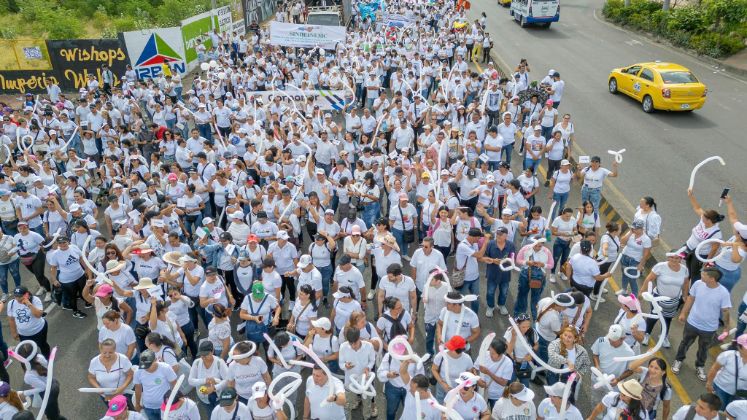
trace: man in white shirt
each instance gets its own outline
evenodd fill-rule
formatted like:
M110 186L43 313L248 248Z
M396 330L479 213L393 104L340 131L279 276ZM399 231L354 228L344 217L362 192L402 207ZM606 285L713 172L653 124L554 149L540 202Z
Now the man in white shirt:
M561 101L564 89L564 81L560 80L560 75L557 71L552 74L552 82L551 87L548 88L547 91L551 96L550 97L553 101L553 106L556 110L558 108Z
M311 376L307 378L303 417L305 419L341 419L345 418L346 393L342 381L334 377L329 377L323 369L319 366L315 365ZM322 406L322 401L327 401L326 405ZM329 387L334 389L330 392Z
M600 370L604 374L611 374L616 377L609 384L615 387L627 368L628 362L616 362L614 358L633 356L634 352L625 341L625 334L621 325L614 324L609 327L607 335L599 338L591 345L594 367ZM596 404L605 396L608 390L605 386L600 388L593 388L592 393L592 405Z
M345 375L344 382L346 389L345 393L346 399L345 410L346 418L352 418L352 410L360 402L362 405L362 412L365 418L367 413L371 413L371 406L372 398L364 396L353 390L353 380L359 384L365 383L368 380L370 375L375 375L374 366L376 359L376 352L371 342L360 340L360 330L355 327L349 327L345 329L345 337L346 341L341 344L339 350L339 365Z
M686 321L682 340L677 352L676 359L672 365L672 370L675 374L679 373L689 347L693 344L696 338L699 340L695 365L698 378L702 381L707 380L704 366L708 353L708 349L716 336L720 322L723 322L723 331L728 333L730 329L730 318L731 298L729 292L719 281L722 275L714 266L702 270L700 279L691 286L690 293L679 316L681 323Z
M410 263L412 270L412 276L416 281L418 305L427 278L433 269L437 267L446 272L446 264L442 253L434 249L434 241L432 237L427 237L423 239L422 246L413 253Z
M721 401L719 397L712 393L705 393L700 396L694 404L686 405L679 408L672 417L672 420L684 420L688 419L695 420L715 420L721 418L719 411L721 405Z
M455 270L464 271L464 284L457 290L463 294L479 295L479 271L478 260L482 259L491 237L489 233L483 234L480 228L469 228L467 237L458 244L456 252L455 263ZM471 302L471 308L475 313L479 313L479 299ZM481 246L478 247L478 243L484 235L484 238Z

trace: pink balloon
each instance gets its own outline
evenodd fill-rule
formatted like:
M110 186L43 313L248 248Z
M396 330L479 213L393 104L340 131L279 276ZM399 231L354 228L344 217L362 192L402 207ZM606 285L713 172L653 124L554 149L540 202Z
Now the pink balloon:
M406 348L404 344L400 342L396 342L391 346L389 346L389 351L398 355L404 355L406 352Z

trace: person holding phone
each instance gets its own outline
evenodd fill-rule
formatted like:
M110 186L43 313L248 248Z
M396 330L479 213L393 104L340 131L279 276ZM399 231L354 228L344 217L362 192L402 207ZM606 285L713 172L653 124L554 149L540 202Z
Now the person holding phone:
M47 341L48 324L44 317L43 305L40 298L31 294L27 288L21 285L14 290L14 299L8 303L7 314L12 337L20 342L21 341L30 340L36 343L40 351L45 357L49 357L50 351L50 347Z

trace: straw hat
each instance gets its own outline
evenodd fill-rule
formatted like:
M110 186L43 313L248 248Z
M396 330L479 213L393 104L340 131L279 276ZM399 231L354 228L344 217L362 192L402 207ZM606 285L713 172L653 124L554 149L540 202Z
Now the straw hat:
M631 379L624 382L618 384L618 388L621 393L633 399L637 400L641 400L641 397L643 389L642 385L635 379Z
M151 278L145 277L143 277L139 279L138 285L134 286L134 289L137 290L150 289L156 286Z
M176 266L182 266L182 262L180 260L184 255L183 253L176 251L170 251L172 252L168 252L163 255L162 260L167 263Z

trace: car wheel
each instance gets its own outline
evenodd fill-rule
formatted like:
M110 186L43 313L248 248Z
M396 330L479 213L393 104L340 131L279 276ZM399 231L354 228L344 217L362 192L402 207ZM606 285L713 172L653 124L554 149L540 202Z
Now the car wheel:
M655 111L655 110L652 97L649 95L645 95L642 101L642 107L643 111L647 113L651 113Z
M548 22L542 25L542 27L548 29L546 28L550 28L551 24L551 22Z
M616 94L618 91L616 78L611 78L608 83L609 92L612 94Z

